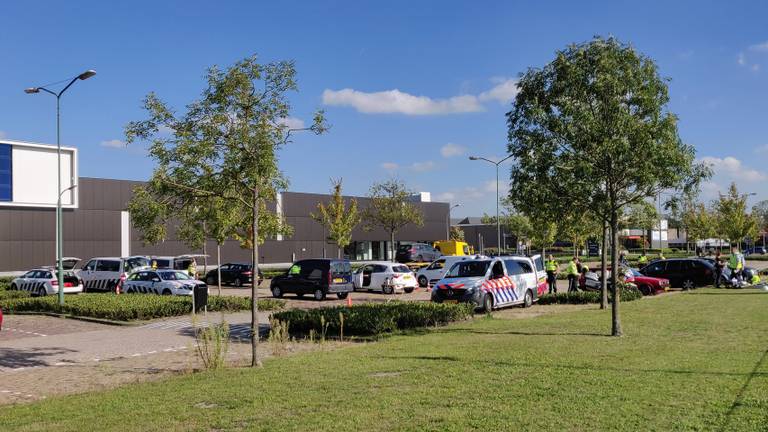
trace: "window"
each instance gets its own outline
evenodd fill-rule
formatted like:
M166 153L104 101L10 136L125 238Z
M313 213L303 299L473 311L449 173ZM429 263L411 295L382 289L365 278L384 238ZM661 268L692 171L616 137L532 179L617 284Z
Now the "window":
M409 268L407 266L401 265L396 265L392 267L393 271L397 273L409 273L411 272Z
M503 266L501 261L496 261L498 262L495 262L492 268L492 276L495 280L495 278L500 278L504 276L504 271Z
M351 268L351 264L347 261L332 261L330 264L330 270L334 276L350 276L352 272Z
M298 276L301 272L301 265L297 263L290 267L288 274Z
M523 273L523 269L520 264L522 264L514 260L505 260L504 263L506 267L507 271L507 274L511 276L514 275L519 275Z
M164 280L190 280L191 278L185 273L180 271L176 272L167 271L165 272L160 273L160 277Z
M682 266L683 262L681 261L669 261L667 262L666 271L669 272L679 272L682 270Z
M13 198L12 193L13 189L12 184L12 146L8 144L0 144L0 201L12 201Z
M95 270L96 265L96 261L94 260L90 260L83 268L83 270L91 271Z
M41 271L39 277L39 278L46 279L53 279L53 276L51 272L45 271Z
M150 263L148 259L143 257L138 257L134 258L130 258L125 260L124 268L123 272L130 273L131 271L141 267L149 267ZM114 270L108 270L111 271L119 271L119 261L117 264L118 267Z
M171 266L171 261L168 259L155 259L154 261L156 264L157 268L170 268Z
M490 265L490 261L462 261L454 264L446 275L446 278L471 277L480 277L485 276L487 270Z
M373 269L373 273L383 273L387 272L387 267L383 265L374 265Z
M115 260L99 260L96 265L96 271L113 272L119 272L120 266L120 262Z
M532 267L531 266L528 262L520 261L518 263L521 268L523 273L532 273L534 272Z
M648 266L648 271L647 269L646 273L651 274L659 274L664 272L665 267L664 262L657 262Z
M432 270L443 269L445 265L445 259L439 259L430 265L427 269L428 270Z
M307 279L314 280L320 280L322 277L322 273L323 273L322 269L318 268L315 268L308 274Z
M132 281L136 281L140 280L139 277L139 275L142 273L135 273L131 275L126 279Z
M229 264L225 264L220 267L220 268L222 271L226 271L230 269L230 265Z

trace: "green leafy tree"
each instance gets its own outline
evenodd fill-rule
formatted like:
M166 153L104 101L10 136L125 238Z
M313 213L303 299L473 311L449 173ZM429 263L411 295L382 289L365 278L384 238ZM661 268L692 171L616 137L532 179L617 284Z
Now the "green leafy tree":
M642 229L642 246L644 253L646 248L646 232L653 229L659 222L659 214L654 205L646 201L640 201L635 203L630 204L626 209L625 217L624 221L627 228L634 229Z
M697 202L687 204L681 216L681 221L686 230L686 234L688 241L693 241L695 245L698 241L713 237L717 235L717 223L714 214L703 203Z
M281 218L267 207L267 202L274 202L278 192L287 188L287 181L279 169L277 157L278 149L291 141L292 133L303 129L319 134L327 131L322 110L317 112L310 128L292 129L284 124L292 111L287 94L297 90L294 63L289 61L260 64L253 55L224 70L214 66L208 70L206 78L207 85L199 99L188 105L183 115L178 115L154 94L150 93L143 102L148 119L129 123L126 127L126 142L145 141L150 142L149 155L157 166L145 190L135 193L136 207L141 203L150 206L141 224L151 227L143 234L149 238L164 237L164 222L179 215L185 217L203 201L219 197L238 216L232 219L237 222L234 232L243 245L251 249L254 278L258 274L259 260L258 245L266 237L289 231ZM257 349L258 344L257 285L252 285L252 366L261 365Z
M378 183L374 183L369 190L369 204L364 213L368 228L375 226L383 228L390 235L391 255L391 260L395 261L395 251L394 244L396 232L411 224L423 226L423 213L412 202L413 193L401 182L395 179Z
M762 200L753 206L752 210L752 214L757 218L760 232L764 239L765 234L768 230L768 200Z
M457 226L451 226L449 232L449 240L456 241L465 242L465 235L464 230Z
M600 237L602 229L602 224L599 219L595 218L593 214L586 212L581 213L568 213L560 220L558 236L561 238L568 239L573 245L573 250L574 256L578 256L580 250L584 249L587 241L591 238L596 238Z
M755 239L759 230L759 220L757 216L752 214L747 213L747 195L739 193L735 183L731 183L728 192L724 194L720 193L718 198L714 203L715 216L717 231L723 237L736 244L741 250L741 242L748 238Z
M516 161L511 170L511 197L516 207L525 213L540 205L544 213L556 216L588 211L599 221L607 221L611 231L611 268L618 268L618 238L620 218L626 206L654 196L660 191L693 188L708 172L708 168L695 163L695 149L681 142L677 132L677 117L666 109L669 98L666 82L659 75L654 61L615 39L597 37L589 42L571 45L556 53L555 59L541 69L530 69L520 78L515 102L507 117L509 129L509 151ZM617 272L611 272L611 283L615 290L612 306L612 335L622 335L620 316L620 290L616 278Z
M317 204L318 214L311 214L311 217L326 228L329 232L328 236L338 246L338 257L341 258L341 252L345 247L351 243L351 236L354 229L359 223L361 219L358 213L358 207L357 200L351 198L349 208L342 195L342 179L332 180L332 191L331 201L326 205L322 203Z

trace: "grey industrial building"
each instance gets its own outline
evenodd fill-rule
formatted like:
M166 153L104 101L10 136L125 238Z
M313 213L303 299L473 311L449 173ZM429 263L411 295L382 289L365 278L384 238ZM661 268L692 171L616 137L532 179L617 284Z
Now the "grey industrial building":
M86 259L97 256L153 255L175 255L187 253L201 253L203 250L192 250L176 238L170 226L168 240L156 245L144 245L140 239L140 233L130 225L126 208L133 190L141 182L80 177L76 183L75 208L65 208L63 216L63 256ZM0 206L0 271L16 271L42 265L52 265L55 260L55 207ZM280 263L307 257L336 257L337 247L327 240L327 233L322 226L311 218L310 213L316 212L318 202L328 202L330 195L284 192L277 203L273 203L271 210L281 212L293 229L291 237L268 239L260 248L261 260L265 263ZM427 202L428 193L414 196L414 202L424 213L424 226L407 226L396 235L396 241L433 241L445 238L448 227L448 203ZM387 259L388 234L381 229L364 230L362 226L353 231L353 242L343 254L349 258L362 260ZM238 242L231 240L222 245L222 261L249 261L251 252L240 247ZM207 253L215 258L216 244L208 241ZM367 198L358 197L359 207L365 208L368 202Z

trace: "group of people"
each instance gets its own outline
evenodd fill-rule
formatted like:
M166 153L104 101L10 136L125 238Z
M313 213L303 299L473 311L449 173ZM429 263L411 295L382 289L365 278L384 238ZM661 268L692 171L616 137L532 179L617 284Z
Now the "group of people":
M589 271L589 269L586 263L581 263L578 257L573 257L566 267L566 272L568 280L568 293L578 291L578 282L580 275ZM548 293L554 295L557 291L556 284L559 265L552 255L549 256L545 264L545 269L547 273Z

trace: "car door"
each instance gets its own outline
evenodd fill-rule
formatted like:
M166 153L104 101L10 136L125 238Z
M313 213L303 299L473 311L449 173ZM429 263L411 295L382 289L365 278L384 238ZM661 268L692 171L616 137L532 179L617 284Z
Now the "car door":
M425 269L424 274L428 280L440 279L444 274L446 270L446 258L440 258L436 260Z
M388 267L384 265L376 264L371 267L373 267L371 277L371 288L378 290L383 290L383 286L385 282L388 275Z
M85 291L95 289L95 283L94 283L97 260L92 259L80 270L79 275L83 281L84 285L83 290Z
M291 266L285 276L285 282L280 284L280 286L284 292L289 293L296 293L303 292L302 287L302 273L304 270L305 265L305 261L298 261Z
M669 279L668 275L665 270L666 268L666 261L658 261L648 265L642 269L642 273L648 276L660 278L665 278Z
M523 269L520 262L511 259L503 261L509 279L512 281L513 285L509 291L513 298L509 299L509 302L516 301L521 298L526 287L526 282L523 276Z
M371 287L371 283L374 265L370 264L366 265L362 268L361 275L361 287L366 289Z
M327 276L326 271L331 271L324 268L323 261L315 260L308 260L302 269L301 276L301 288L303 293L312 293L319 288L323 288L327 280Z
M678 260L673 260L669 261L666 261L666 266L665 273L670 281L671 285L677 287L682 287L682 282L687 275L685 269L684 271L683 265L684 261Z
M534 299L538 296L538 291L537 287L538 283L538 276L536 271L529 261L525 260L520 260L518 263L522 270L521 277L524 282L523 286L518 288L517 292L522 300L524 297L526 290L531 290Z
M111 260L99 259L96 265L95 271L93 272L95 289L101 291L111 291L115 289L115 287L119 280L120 276L120 270L121 264L120 260Z

